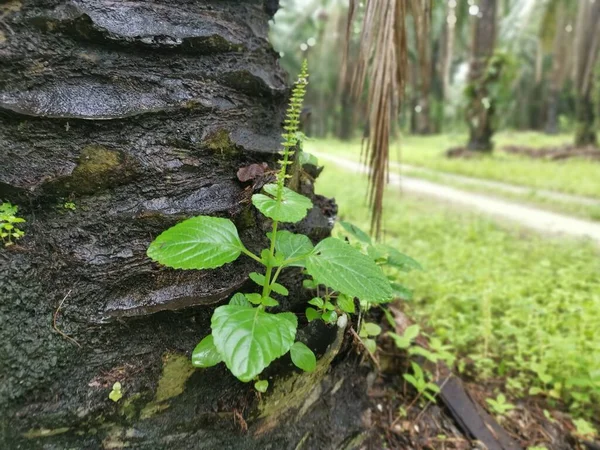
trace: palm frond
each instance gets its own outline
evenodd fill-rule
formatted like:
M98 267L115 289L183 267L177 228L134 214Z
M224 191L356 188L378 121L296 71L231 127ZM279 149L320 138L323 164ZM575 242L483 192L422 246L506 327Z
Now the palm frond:
M352 66L352 93L358 103L366 86L367 90L366 111L367 127L363 141L362 158L366 161L369 168L369 186L368 199L372 208L371 229L377 238L381 232L384 191L388 176L388 169L390 137L396 133L396 121L405 82L407 62L405 18L407 14L405 0L367 0L364 6L364 17L362 23L358 55ZM349 22L355 18L357 6L356 0L351 0L350 7ZM349 23L348 31L352 28Z

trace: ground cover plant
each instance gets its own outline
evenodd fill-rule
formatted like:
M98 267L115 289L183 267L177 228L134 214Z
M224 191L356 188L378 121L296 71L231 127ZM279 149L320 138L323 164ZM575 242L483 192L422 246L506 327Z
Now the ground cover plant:
M503 227L473 214L458 213L404 196L400 203L396 192L389 190L386 198L385 243L418 257L425 270L413 272L407 281L399 273L396 278L414 292L413 299L405 301L406 310L414 318L420 321L431 335L440 339L457 357L457 366L465 374L484 380L499 380L511 396L540 396L554 406L565 405L577 416L597 418L600 395L600 348L597 343L597 331L600 326L600 254L593 244L580 241L541 237L513 227ZM359 179L346 183L349 173L338 168L328 170L326 165L318 186L320 193L335 197L340 204L340 217L366 227L367 209L362 188L366 188L366 180Z

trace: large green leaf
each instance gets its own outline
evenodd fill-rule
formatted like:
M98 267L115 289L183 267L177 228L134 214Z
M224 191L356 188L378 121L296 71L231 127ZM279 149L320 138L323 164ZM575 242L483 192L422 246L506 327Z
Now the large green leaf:
M237 259L244 248L234 223L227 219L204 216L199 216L184 221L172 227L161 234L153 241L148 249L147 254L151 259L167 266L178 269L209 269L218 267Z
M315 248L315 251L306 258L306 270L316 281L344 294L374 303L380 303L391 300L393 294L390 284L379 267L369 258L350 245L336 238L328 238L320 242Z
M287 222L296 223L303 219L306 215L308 209L312 208L312 204L311 200L304 196L299 194L288 188L283 187L282 201L278 203L275 198L277 193L277 185L273 184L269 184L264 187L265 192L273 197L262 194L256 194L252 196L252 201L255 207L264 215L274 220L281 222Z
M222 361L221 356L215 347L212 334L210 334L200 341L200 342L195 348L192 353L192 366L203 368L211 367Z
M307 236L299 234L295 234L285 230L277 231L275 246L277 253L286 260L295 259L299 260L288 265L293 266L304 267L304 260L303 258L312 252L314 248L311 241ZM268 233L269 239L272 233Z
M212 332L215 345L230 371L241 381L248 382L259 374L274 360L280 357L289 351L294 342L297 328L297 317L291 313L270 314L257 308L249 308L242 306L226 305L218 307L214 312L211 321Z

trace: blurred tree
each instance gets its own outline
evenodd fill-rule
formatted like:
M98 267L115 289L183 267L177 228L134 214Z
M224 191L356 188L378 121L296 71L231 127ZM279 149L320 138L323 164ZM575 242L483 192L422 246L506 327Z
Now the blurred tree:
M577 123L575 141L576 146L596 145L595 120L594 107L592 99L594 76L594 69L600 53L600 1L590 0L580 0L575 28L574 55L574 83L576 95L576 119Z
M492 151L492 146L491 138L493 133L492 122L495 108L494 100L489 93L489 85L497 79L502 66L502 60L492 58L494 51L496 39L496 18L497 4L496 0L480 0L477 11L473 9L474 23L469 72L469 84L467 88L468 103L466 113L467 122L469 129L468 149L478 151Z

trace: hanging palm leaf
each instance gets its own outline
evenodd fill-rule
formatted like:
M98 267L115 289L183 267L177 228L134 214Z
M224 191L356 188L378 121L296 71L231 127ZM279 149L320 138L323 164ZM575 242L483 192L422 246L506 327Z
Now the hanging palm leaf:
M405 0L367 0L364 7L358 56L352 64L352 90L354 98L360 102L365 86L368 92L366 106L367 125L363 145L362 157L368 163L370 184L368 196L372 211L371 225L372 231L377 237L380 235L384 188L387 181L390 137L396 133L396 121L402 94L404 89L407 60L405 20L406 16ZM348 34L357 11L357 0L350 0ZM343 60L347 60L347 48Z

